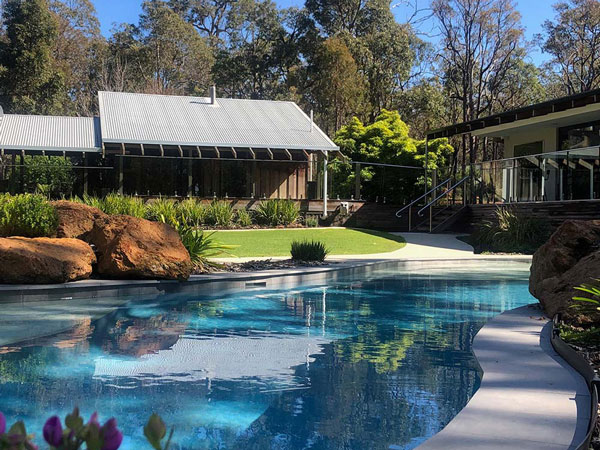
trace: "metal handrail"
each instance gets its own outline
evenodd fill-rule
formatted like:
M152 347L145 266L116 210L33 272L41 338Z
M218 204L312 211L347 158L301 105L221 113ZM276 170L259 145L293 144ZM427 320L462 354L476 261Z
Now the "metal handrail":
M465 177L456 183L452 186L446 191L436 197L429 203L421 209L418 211L418 215L422 217L425 210L432 207L438 200L447 195L453 191L460 185L462 184L470 178L470 176L465 176Z
M401 213L410 208L416 203L426 196L440 188L442 186L446 184L451 181L451 178L449 178L444 181L431 189L414 200L413 201L396 212L396 217L399 218L401 217Z

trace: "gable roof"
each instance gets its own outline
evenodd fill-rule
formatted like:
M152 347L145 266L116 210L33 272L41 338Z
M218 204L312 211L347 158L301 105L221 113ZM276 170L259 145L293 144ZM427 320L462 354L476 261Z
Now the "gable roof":
M41 150L97 152L101 149L99 121L98 117L76 117L8 114L3 114L0 118L0 149L23 150Z
M340 149L315 124L311 125L310 119L295 103L286 101L249 100L218 98L214 105L209 98L201 97L108 92L100 91L99 95L101 139L105 143L153 144L215 147L236 147L335 151Z

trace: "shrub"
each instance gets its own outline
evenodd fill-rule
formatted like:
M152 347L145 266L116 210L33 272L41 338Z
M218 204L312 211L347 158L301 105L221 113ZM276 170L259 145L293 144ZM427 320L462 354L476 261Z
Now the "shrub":
M291 245L291 252L292 260L299 261L316 261L323 262L329 252L324 243L317 241L311 241L305 240L303 241L293 241Z
M299 208L292 200L271 199L260 202L256 209L256 218L258 223L271 226L286 225L293 223L298 219L299 213Z
M43 155L31 156L28 155L24 157L24 165L22 168L22 175L27 191L32 192L44 193L49 196L58 197L71 195L75 178L72 162L68 159L61 156L41 156ZM19 171L15 171L16 179L11 175L11 183L16 186L20 181L21 175Z
M474 242L478 250L500 252L534 253L548 238L551 233L546 223L540 219L526 216L517 212L514 208L508 207L497 207L495 214L495 219L491 221L486 221L481 224L474 234Z
M138 197L120 195L120 194L113 193L108 195L100 201L100 209L107 214L112 215L120 214L143 218L145 217L146 208L142 199Z
M204 224L206 219L206 208L201 203L201 202L194 199L186 199L177 204L177 216L178 220L185 223L190 226L198 227Z
M103 202L100 198L84 194L83 198L81 200L77 197L71 198L71 201L81 202L89 206L97 208L101 210L103 210Z
M306 227L317 227L319 223L317 218L313 216L307 216L304 222Z
M183 244L190 256L191 261L196 269L204 270L208 266L219 266L208 259L222 254L227 254L227 250L235 248L235 246L221 244L215 241L212 237L214 233L207 233L192 226L187 225L186 223L175 220L170 224L165 217L160 216L159 221L167 223L175 228L179 235Z
M23 194L12 196L8 194L4 194L0 196L0 234L3 236L18 236L31 237L50 236L54 234L58 223L58 217L55 209L44 196L35 194Z
M176 202L173 200L162 198L157 198L159 199L152 200L147 203L145 209L145 218L149 220L156 221L162 220L161 217L165 218L166 223L172 224L179 219L178 216L178 208Z
M236 211L236 221L240 226L244 227L248 227L252 225L252 217L249 211L245 209L241 209Z
M296 203L291 200L279 200L280 216L280 224L284 225L288 225L293 223L297 221L299 216L299 207Z
M234 216L232 205L228 202L220 200L214 200L208 207L206 213L206 223L210 225L220 226L225 227L231 225Z

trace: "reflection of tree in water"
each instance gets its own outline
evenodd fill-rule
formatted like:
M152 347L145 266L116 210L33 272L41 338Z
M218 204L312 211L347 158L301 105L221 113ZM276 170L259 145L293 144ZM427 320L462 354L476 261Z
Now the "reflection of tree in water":
M438 349L431 345L441 337L421 337L415 332L399 332L385 336L348 338L328 345L323 355L319 355L307 370L299 367L298 374L308 378L309 389L282 393L236 443L235 448L261 449L265 448L280 449L310 448L319 449L387 449L391 444L404 445L416 436L431 436L445 425L466 403L476 388L478 370L470 352L459 349L466 348L474 330L470 324L455 324L444 333L462 337L463 342L445 349Z

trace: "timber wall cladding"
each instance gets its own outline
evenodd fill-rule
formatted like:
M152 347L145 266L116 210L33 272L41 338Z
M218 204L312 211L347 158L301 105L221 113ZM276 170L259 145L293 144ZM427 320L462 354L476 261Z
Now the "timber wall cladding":
M216 195L220 197L227 195L231 197L249 197L254 193L256 197L306 199L306 163L235 161L204 160L198 163L199 170L194 170L194 184L200 187L200 196L209 196Z

